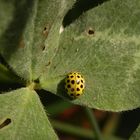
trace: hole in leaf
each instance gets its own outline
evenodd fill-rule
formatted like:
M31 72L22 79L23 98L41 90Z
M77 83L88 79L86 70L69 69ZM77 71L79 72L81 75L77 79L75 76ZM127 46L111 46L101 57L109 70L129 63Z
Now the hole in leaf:
M44 27L43 31L43 35L47 37L50 29L50 26L48 25Z
M0 129L1 129L6 126L10 124L11 123L11 119L9 118L8 117L5 121L0 124Z
M51 64L51 61L47 61L49 62L45 65L48 66Z
M43 52L45 49L45 45L42 45L41 48Z
M45 32L47 28L45 26L44 30Z
M88 32L89 35L93 35L95 33L93 29L89 29Z

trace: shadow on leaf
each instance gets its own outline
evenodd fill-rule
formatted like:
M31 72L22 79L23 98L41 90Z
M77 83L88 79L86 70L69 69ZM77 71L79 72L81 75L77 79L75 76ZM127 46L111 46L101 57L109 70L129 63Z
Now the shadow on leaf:
M65 79L64 79L62 80L61 80L57 87L57 95L59 95L61 97L65 98L69 100L72 100L72 98L70 98L66 92L64 85L65 87Z
M107 1L110 1L108 0L77 0L72 9L69 10L65 16L63 20L63 27L64 27L68 26L78 18L79 18L80 15L85 12L88 11L88 10L98 6L102 4Z
M9 59L10 59L11 55L16 51L20 42L21 38L23 32L27 22L30 14L32 10L33 2L35 1L31 0L20 0L22 1L15 0L14 5L15 9L13 15L13 19L5 31L0 39L0 44L1 44L3 48L4 58Z

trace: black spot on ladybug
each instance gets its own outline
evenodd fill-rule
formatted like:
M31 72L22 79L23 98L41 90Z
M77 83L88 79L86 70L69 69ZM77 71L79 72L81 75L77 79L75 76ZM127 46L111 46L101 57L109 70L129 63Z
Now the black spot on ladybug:
M71 80L67 80L67 83L71 82L69 81Z
M80 85L81 88L83 88L83 85Z
M74 89L74 88L72 88L71 90L73 93Z
M71 88L71 86L69 85L67 85L67 88Z
M78 89L77 87L77 91L80 91L79 87Z
M76 82L73 80L70 82L73 84Z
M80 96L80 94L76 94L76 96Z
M69 78L69 76L66 77Z
M71 76L72 79L74 76Z
M83 83L83 80L80 81Z
M73 96L75 95L71 93L70 95Z
M80 78L79 74L77 77L78 78Z

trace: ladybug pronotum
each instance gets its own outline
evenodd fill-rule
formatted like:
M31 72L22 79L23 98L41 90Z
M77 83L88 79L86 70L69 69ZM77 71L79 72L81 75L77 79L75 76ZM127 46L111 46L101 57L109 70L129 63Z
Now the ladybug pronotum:
M80 73L74 72L72 72L68 74L65 80L65 89L68 95L73 98L76 98L83 94L83 91L85 87L85 81L83 77Z

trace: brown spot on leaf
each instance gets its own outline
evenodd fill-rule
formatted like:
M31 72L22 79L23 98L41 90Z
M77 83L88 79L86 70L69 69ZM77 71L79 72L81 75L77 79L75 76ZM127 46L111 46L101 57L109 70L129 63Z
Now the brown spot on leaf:
M24 48L25 46L25 44L22 36L19 41L19 48Z
M54 66L53 69L56 69L56 66Z

